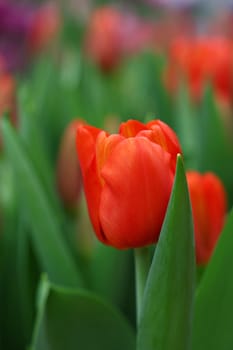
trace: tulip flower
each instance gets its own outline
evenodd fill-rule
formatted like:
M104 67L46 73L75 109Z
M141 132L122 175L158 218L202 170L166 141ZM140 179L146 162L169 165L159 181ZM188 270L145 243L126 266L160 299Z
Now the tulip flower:
M75 144L76 134L78 126L82 124L81 120L77 119L72 121L66 128L62 137L58 154L57 165L57 170L56 174L57 178L57 186L59 194L63 202L66 206L70 208L74 207L77 203L80 197L82 185L81 175L80 168L76 153L76 148Z
M84 188L90 217L97 237L104 243L120 249L142 247L153 243L157 241L166 210L172 187L175 169L175 157L181 150L178 140L174 132L164 123L158 120L144 124L135 120L130 120L120 125L119 133L110 135L103 130L87 125L79 126L77 133L77 148L83 179Z
M184 77L187 82L192 97L197 101L201 98L206 84L210 82L213 86L215 94L220 103L223 101L230 102L232 99L233 86L232 73L233 73L232 58L233 48L231 40L221 37L202 37L198 38L177 38L171 45L169 56L169 62L166 74L166 78L168 87L171 91L175 91L179 82L180 77Z
M187 178L193 214L196 249L196 259L198 264L207 264L212 254L224 224L227 207L226 194L224 187L220 179L211 172L203 174L193 171L189 171L187 174Z

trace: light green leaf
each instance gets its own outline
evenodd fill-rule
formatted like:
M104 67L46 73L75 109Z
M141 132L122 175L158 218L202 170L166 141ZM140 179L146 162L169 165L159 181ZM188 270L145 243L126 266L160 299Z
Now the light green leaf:
M42 185L39 180L31 161L23 144L16 132L12 128L7 120L3 120L1 125L4 141L4 145L9 159L19 180L16 184L20 189L23 195L21 199L22 203L25 207L25 211L27 214L28 223L31 228L31 236L34 247L39 259L42 270L48 273L50 279L54 282L66 286L78 286L82 285L82 277L73 259L60 229L59 222L46 194Z
M194 278L195 273L194 254L193 226L192 221L189 198L184 170L182 160L178 156L177 170L173 190L160 236L149 273L145 289L138 333L138 350L186 350L190 349L191 335L191 326L193 310Z
M178 93L175 102L175 108L176 114L174 120L175 125L174 126L180 141L184 154L186 167L190 167L192 168L196 166L197 150L197 129L198 117L194 114L194 110L188 91L187 85L183 81L179 87Z

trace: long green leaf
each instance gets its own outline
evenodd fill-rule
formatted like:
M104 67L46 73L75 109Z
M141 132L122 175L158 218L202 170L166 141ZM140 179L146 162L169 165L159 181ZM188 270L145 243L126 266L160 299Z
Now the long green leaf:
M228 161L233 158L233 148L232 137L227 134L226 126L224 125L222 117L217 108L211 87L207 85L202 104L199 118L198 129L199 133L197 136L198 142L196 145L198 152L198 167L200 171L213 171L222 179L227 189L229 196L229 201L233 204L233 168L232 163Z
M14 282L17 289L17 301L19 305L19 310L21 317L16 319L19 321L17 325L20 330L25 342L27 346L31 338L32 331L35 314L35 305L34 298L35 298L39 275L38 265L29 239L29 235L28 228L25 224L24 216L22 215L22 211L20 211L19 216L19 222L18 229L16 233L15 238L17 246L16 259L16 270Z
M93 294L80 290L70 290L57 287L53 285L44 285L42 289L42 295L40 298L37 323L35 329L31 350L62 350L66 349L71 350L90 350L94 349L99 350L135 350L135 334L131 327L121 314L110 305L98 298Z
M194 111L188 91L186 84L182 82L179 87L177 97L175 100L175 108L176 114L174 120L175 125L174 126L177 133L183 149L184 151L185 161L186 167L192 168L196 166L197 157L196 152L197 154L197 131L198 119L196 115L194 115Z
M59 226L59 222L56 217L56 213L54 212L42 185L29 158L24 145L17 134L12 128L7 120L3 120L1 125L4 140L4 144L7 154L19 181L17 185L23 193L22 201L27 211L29 224L31 228L32 238L35 250L38 255L42 269L47 272L52 281L67 286L78 286L82 285L82 279L78 269L67 247Z
M233 280L232 276L233 256L233 210L229 215L226 225L221 235L213 256L203 276L196 295L195 304L194 330L193 333L193 350L204 350L208 349L215 350L229 350L233 349Z
M138 350L186 350L190 349L192 313L194 286L194 275L195 273L194 256L193 228L189 198L184 170L182 160L178 158L177 169L174 186L159 240L153 259L145 289L141 315L141 320L139 324L138 337Z

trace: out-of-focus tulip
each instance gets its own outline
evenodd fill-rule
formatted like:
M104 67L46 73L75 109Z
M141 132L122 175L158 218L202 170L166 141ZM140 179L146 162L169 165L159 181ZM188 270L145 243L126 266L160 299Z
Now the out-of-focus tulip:
M232 57L233 51L232 41L222 37L201 37L199 38L179 38L174 41L171 46L169 56L169 63L166 75L166 79L168 86L172 91L176 90L181 78L184 78L187 82L192 96L195 100L199 100L203 93L205 87L208 82L212 83L216 97L221 101L232 102L233 84L233 61Z
M49 3L42 6L36 11L34 12L31 23L31 27L28 33L28 45L30 52L37 53L41 51L46 48L57 35L59 31L61 23L61 17L58 8L55 4Z
M227 208L226 192L220 179L212 173L201 174L194 171L187 171L187 178L193 214L196 249L196 259L198 264L207 264L212 254L220 234L223 227Z
M87 55L101 67L104 71L108 71L116 67L124 57L135 53L149 46L153 38L153 27L150 23L146 23L131 13L124 13L112 7L104 7L96 10L91 16L87 32L85 43L85 48Z
M65 130L61 140L60 147L58 154L57 165L57 185L59 194L63 202L67 207L72 208L76 206L80 197L82 185L81 173L76 151L76 135L78 126L82 124L82 121L77 119L71 122Z
M154 32L153 47L155 51L163 52L168 50L170 46L174 39L178 37L184 33L187 35L192 36L196 31L196 25L193 17L191 13L187 12L178 11L173 8L173 9L166 10L166 14L160 18L155 21L154 28Z
M175 134L166 124L158 120L144 124L135 120L130 120L120 125L119 134L108 135L105 131L87 125L79 126L77 134L77 148L83 179L85 193L90 217L97 236L102 242L120 249L145 246L157 241L166 210L171 191L174 175L174 157L181 152L180 146Z
M0 119L6 112L12 124L15 126L17 125L17 116L16 95L16 83L14 78L11 74L6 71L6 67L5 62L3 58L0 58ZM0 145L2 141L0 139Z

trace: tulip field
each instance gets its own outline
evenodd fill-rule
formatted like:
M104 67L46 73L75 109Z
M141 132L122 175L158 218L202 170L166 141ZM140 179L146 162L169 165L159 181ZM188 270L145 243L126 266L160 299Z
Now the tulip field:
M230 2L173 1L151 0L120 1L76 0L32 1L0 0L0 313L0 350L233 350L233 344L233 44L233 8Z

